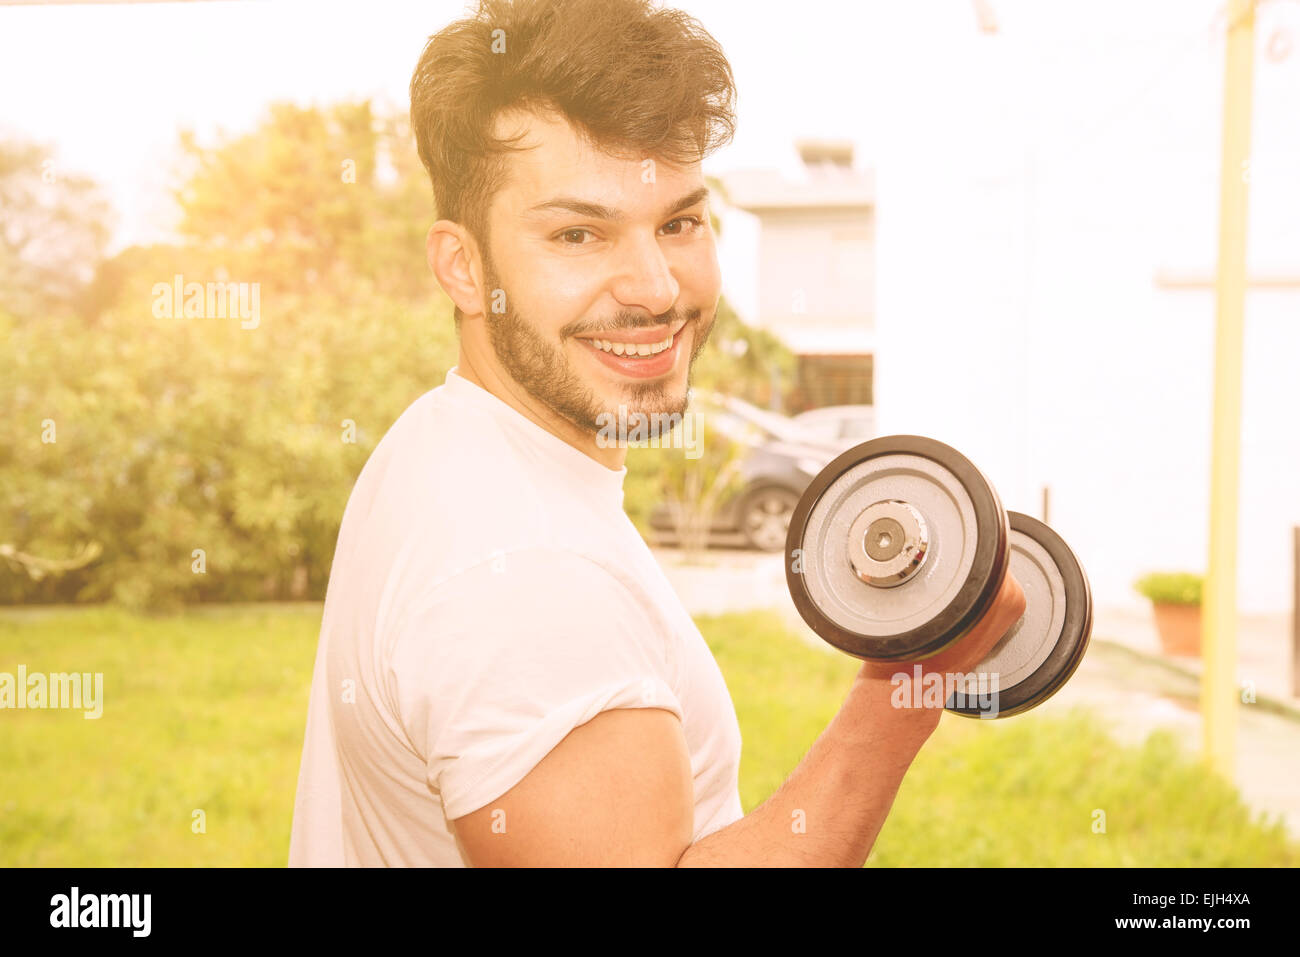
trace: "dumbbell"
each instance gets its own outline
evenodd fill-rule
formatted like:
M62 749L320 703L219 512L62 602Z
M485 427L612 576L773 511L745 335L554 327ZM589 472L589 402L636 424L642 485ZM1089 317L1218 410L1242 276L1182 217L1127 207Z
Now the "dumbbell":
M1026 595L1026 611L964 682L944 699L947 710L970 717L1006 717L1026 711L1048 699L1071 677L1086 651L1092 628L1092 598L1086 574L1075 555L1053 530L1033 517L1004 509L994 487L970 461L945 443L917 435L894 435L871 440L842 453L813 479L793 511L786 542L786 582L801 617L823 640L857 658L875 662L909 662L934 656L963 638L988 610L1010 570Z

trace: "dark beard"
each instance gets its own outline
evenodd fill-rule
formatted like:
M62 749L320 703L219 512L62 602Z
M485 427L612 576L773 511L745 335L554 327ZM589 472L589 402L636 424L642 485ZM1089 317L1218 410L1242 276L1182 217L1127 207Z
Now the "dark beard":
M557 345L548 342L513 308L513 299L505 289L490 262L485 259L485 274L489 295L488 310L485 314L491 343L498 360L518 385L537 401L585 432L597 434L612 416L617 422L618 408L606 408L596 393L583 382L565 355L563 341ZM629 382L624 385L624 394L618 401L625 405L627 414L644 413L654 423L656 412L671 417L666 421L675 422L685 413L688 403L686 395L674 395L663 382ZM619 315L617 328L631 328L679 322L684 313L676 309L646 322L633 315ZM697 323L687 374L687 388L695 361L710 336L713 324L711 320L702 333ZM504 291L505 313L492 313L493 290ZM698 322L702 311L697 308L685 313L689 322Z

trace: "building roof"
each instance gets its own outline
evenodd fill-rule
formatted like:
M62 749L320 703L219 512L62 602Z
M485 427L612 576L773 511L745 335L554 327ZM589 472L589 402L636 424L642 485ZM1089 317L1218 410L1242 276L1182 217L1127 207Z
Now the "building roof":
M853 145L850 141L806 139L794 143L803 163L801 178L792 180L771 169L739 169L722 176L730 205L757 214L766 211L802 209L868 210L874 205L874 176L872 171L852 167Z

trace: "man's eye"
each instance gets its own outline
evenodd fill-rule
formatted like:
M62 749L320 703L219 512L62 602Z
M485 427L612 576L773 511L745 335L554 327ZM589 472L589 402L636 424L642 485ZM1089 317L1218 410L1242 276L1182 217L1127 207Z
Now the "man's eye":
M677 217L662 228L668 230L667 234L673 236L685 235L687 231L700 229L703 225L702 219L694 216ZM556 237L562 244L571 246L590 245L584 241L583 237L589 235L595 237L591 231L583 228L571 228L562 231ZM688 229L674 228L684 223Z
M672 227L675 224L684 223L688 224L691 228L696 229L700 228L703 224L701 218L691 216L680 217L667 224L664 228ZM670 235L683 235L682 231L670 232Z
M569 242L567 238L575 235L579 237L586 235L590 235L590 230L574 228L568 229L559 234L559 238L567 245L580 245L584 244L580 238L575 242Z

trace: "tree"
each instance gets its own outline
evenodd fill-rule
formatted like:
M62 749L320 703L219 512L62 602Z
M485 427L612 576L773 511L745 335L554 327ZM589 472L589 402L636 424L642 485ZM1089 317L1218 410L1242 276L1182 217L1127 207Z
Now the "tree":
M79 309L83 292L102 258L109 235L111 211L99 188L91 179L60 170L49 148L25 141L0 141L0 308L17 315L38 316L49 311Z
M214 253L231 276L263 283L268 292L283 288L347 294L362 286L399 300L424 301L434 289L424 258L424 237L428 224L418 211L433 212L429 187L406 120L399 116L376 116L369 102L347 102L320 109L275 103L257 130L203 147L189 131L180 134L186 178L175 194L182 213L179 229L186 245L201 246Z

